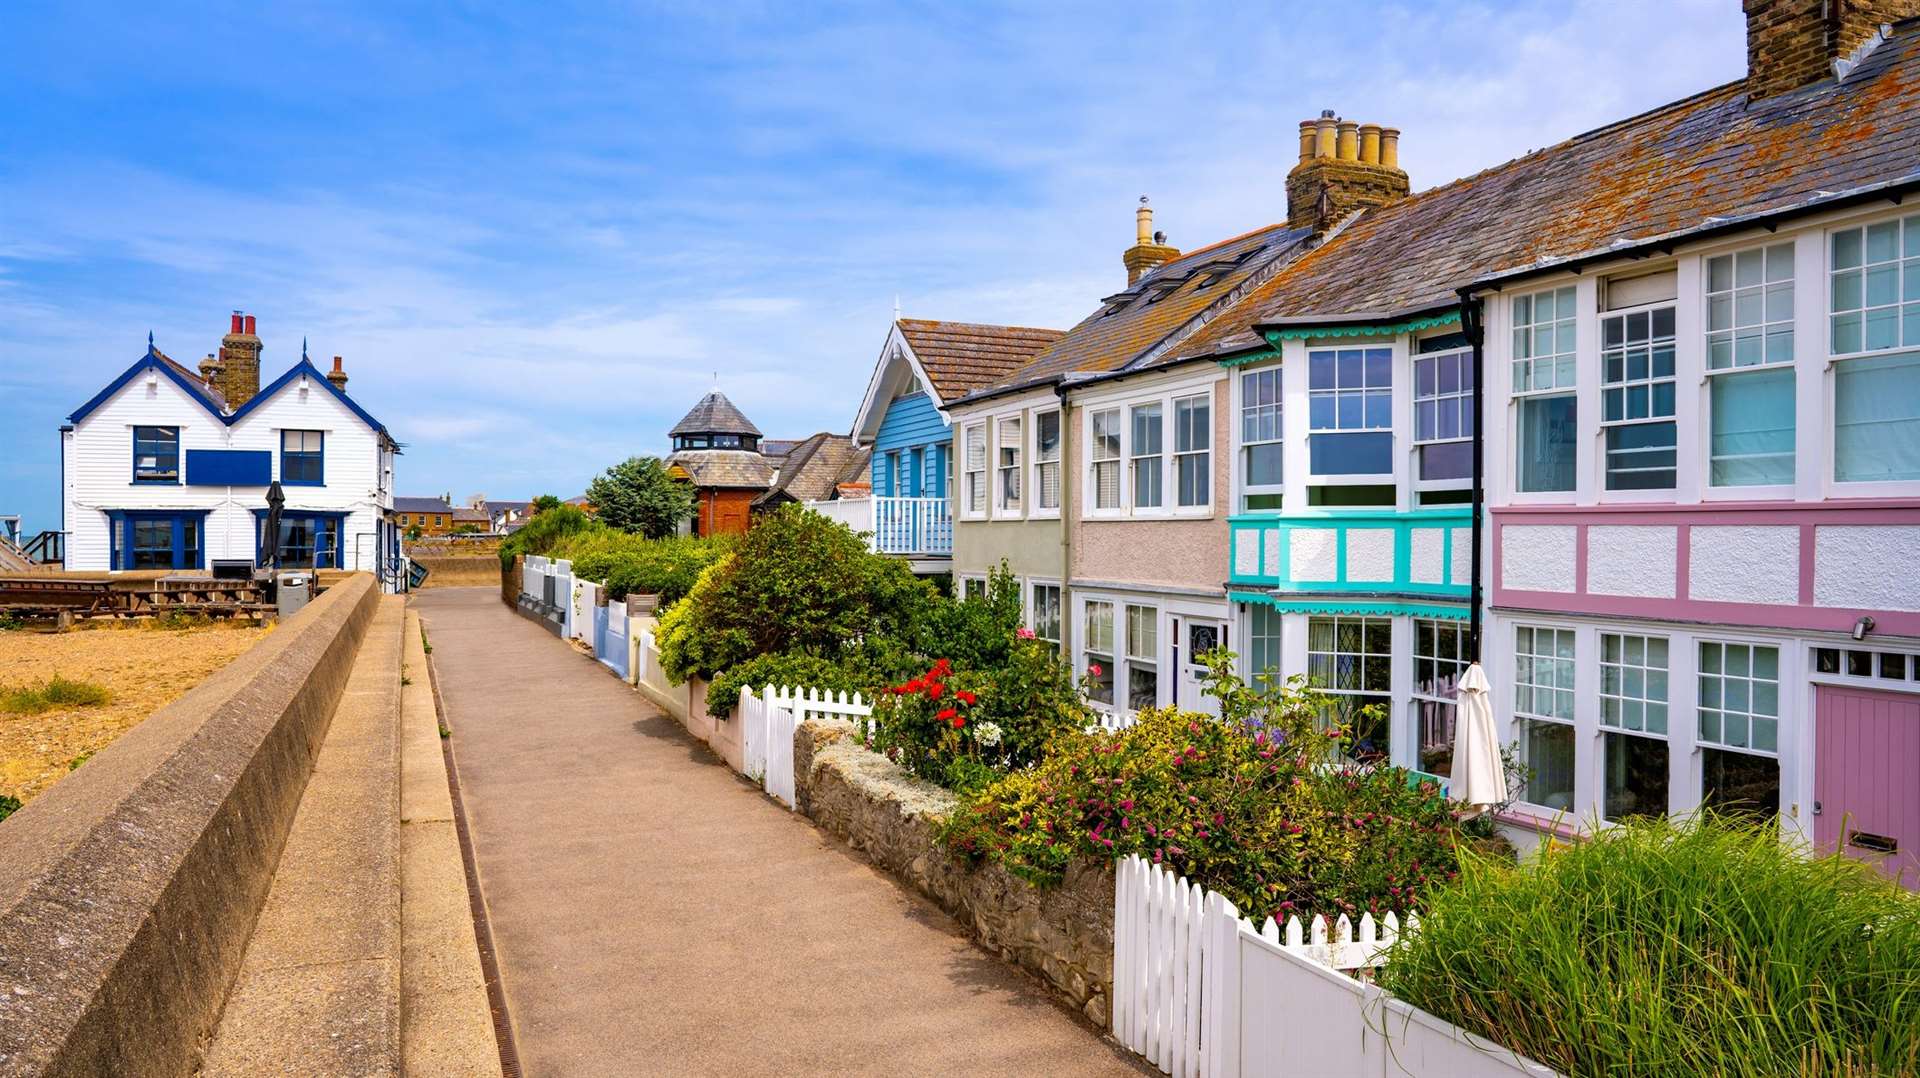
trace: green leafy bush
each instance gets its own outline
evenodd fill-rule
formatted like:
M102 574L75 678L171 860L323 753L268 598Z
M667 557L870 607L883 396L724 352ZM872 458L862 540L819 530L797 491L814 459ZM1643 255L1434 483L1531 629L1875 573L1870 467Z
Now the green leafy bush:
M0 794L0 822L4 820L22 807L22 803L18 798L11 795Z
M1037 883L1053 883L1075 857L1116 858L1136 852L1224 895L1248 917L1401 911L1417 908L1430 889L1454 876L1456 865L1452 816L1433 783L1415 783L1402 768L1351 766L1338 753L1347 731L1326 722L1324 700L1297 684L1258 689L1223 683L1222 718L1168 709L1143 712L1132 727L1116 732L1096 730L1060 738L1036 768L1018 771L967 798L943 827L948 846L972 858L988 858Z
M499 553L503 565L511 565L516 555L545 556L563 537L595 527L595 521L578 507L562 504L557 507L537 513L500 544Z
M676 683L694 675L706 678L760 655L797 652L839 660L880 637L903 638L939 598L928 585L914 578L903 562L869 552L863 540L844 526L792 503L762 518L737 544L733 552L704 570L685 603L677 604L661 622L658 635L663 668Z
M833 692L866 692L868 688L863 677L844 663L804 653L781 653L758 656L721 672L709 686L707 696L709 713L717 717L727 717L738 702L741 689L749 687L758 690L767 686L811 688Z
M733 546L733 537L706 538L678 537L656 540L606 527L595 527L564 536L548 550L549 556L570 560L575 576L605 584L612 599L622 599L631 594L656 594L663 607L678 601L690 591L705 568L727 554Z
M1544 851L1538 863L1514 869L1469 857L1458 883L1431 894L1420 930L1398 948L1378 980L1398 997L1563 1072L1581 1075L1909 1075L1920 1073L1920 905L1866 867L1843 857L1810 858L1780 841L1778 827L1700 816L1683 823L1655 820L1612 827L1584 843Z
M666 466L658 457L632 457L609 468L589 484L585 493L587 500L594 505L598 519L611 528L657 539L667 538L695 512L695 494L691 484L671 477Z

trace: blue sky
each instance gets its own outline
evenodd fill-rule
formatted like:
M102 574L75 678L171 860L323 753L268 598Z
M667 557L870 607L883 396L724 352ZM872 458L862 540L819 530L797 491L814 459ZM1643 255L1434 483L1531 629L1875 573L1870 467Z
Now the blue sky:
M848 429L897 297L908 316L1068 327L1119 286L1136 197L1149 194L1171 243L1189 249L1281 218L1298 123L1324 109L1402 129L1402 162L1422 189L1742 74L1744 20L1733 0L1512 4L962 4L806 5L713 2L698 4L168 4L10 3L0 14L0 514L24 512L32 529L58 522L56 430L64 416L143 352L146 334L188 365L216 347L231 308L257 314L269 378L297 359L303 335L317 361L344 355L352 393L404 440L401 493L573 494L610 462L664 448L664 431L719 377L720 386L772 437Z

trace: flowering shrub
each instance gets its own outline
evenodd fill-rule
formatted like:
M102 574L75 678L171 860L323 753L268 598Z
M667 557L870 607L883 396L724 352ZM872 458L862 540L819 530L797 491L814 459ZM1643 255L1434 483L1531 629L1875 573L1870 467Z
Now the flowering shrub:
M1073 857L1117 858L1136 852L1224 895L1248 917L1400 911L1418 907L1426 891L1456 875L1452 814L1432 783L1413 784L1401 768L1352 766L1338 757L1345 730L1327 724L1317 695L1292 684L1240 697L1230 707L1259 714L1225 719L1168 709L1143 712L1134 726L1118 732L1092 731L1064 737L1037 767L1013 773L968 797L943 827L948 847L970 858L994 860L1036 883L1055 882Z
M1008 772L1036 764L1057 741L1078 731L1089 718L1067 671L1041 643L1012 637L1003 664L990 670L956 670L951 660L939 658L923 674L881 691L875 703L875 731L870 745L915 774L954 789L967 790L986 785Z

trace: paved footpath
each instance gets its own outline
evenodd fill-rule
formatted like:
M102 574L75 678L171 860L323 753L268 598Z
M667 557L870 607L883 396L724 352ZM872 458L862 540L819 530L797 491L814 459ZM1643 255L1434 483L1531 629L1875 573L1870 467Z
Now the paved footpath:
M1150 1073L1055 1004L1034 983L965 939L954 921L760 793L615 676L502 605L497 587L421 591L412 599L427 628L522 1064L528 1075L1135 1075Z

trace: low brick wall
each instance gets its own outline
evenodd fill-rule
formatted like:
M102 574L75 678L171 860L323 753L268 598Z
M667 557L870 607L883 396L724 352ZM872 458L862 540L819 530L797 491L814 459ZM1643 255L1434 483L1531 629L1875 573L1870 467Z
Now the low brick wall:
M894 764L852 742L852 724L843 720L810 720L800 725L795 736L796 793L799 810L875 863L929 897L968 928L983 946L1038 976L1101 1029L1110 1023L1115 875L1111 863L1075 863L1058 887L1039 889L993 863L974 867L950 855L934 836L939 822L953 810L957 800L951 792L917 779Z
M193 1072L217 1021L273 877L284 842L380 595L371 575L353 574L329 589L242 656L102 750L81 768L0 825L0 1075L184 1074Z

